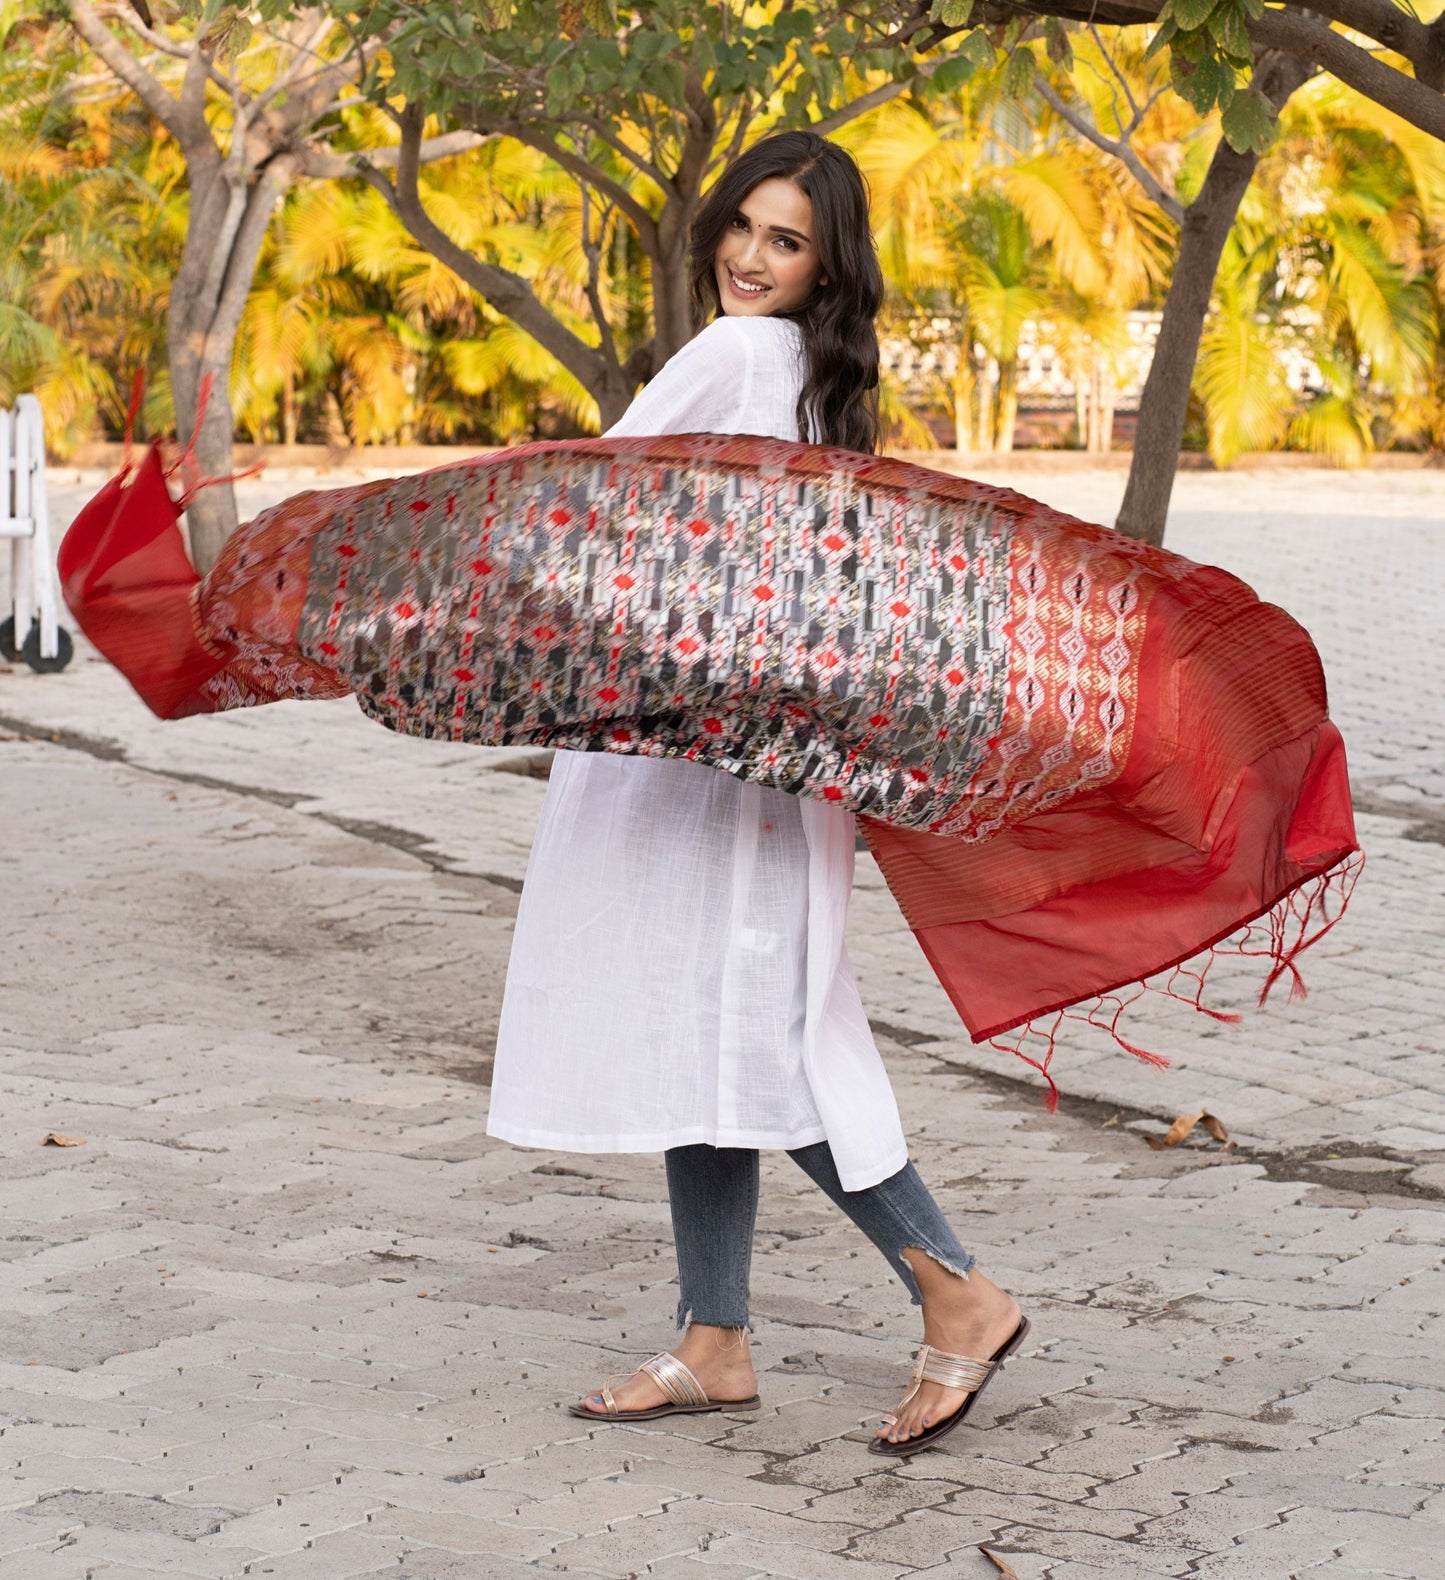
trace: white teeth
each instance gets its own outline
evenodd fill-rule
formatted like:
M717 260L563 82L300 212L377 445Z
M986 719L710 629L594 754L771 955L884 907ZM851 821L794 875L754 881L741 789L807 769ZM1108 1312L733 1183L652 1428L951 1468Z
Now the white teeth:
M730 280L734 287L743 293L757 295L766 290L767 286L749 284L730 274Z

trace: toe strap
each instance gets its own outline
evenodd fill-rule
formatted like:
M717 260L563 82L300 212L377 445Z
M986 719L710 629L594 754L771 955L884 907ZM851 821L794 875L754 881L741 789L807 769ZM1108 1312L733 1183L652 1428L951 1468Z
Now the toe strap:
M976 1391L986 1382L994 1369L994 1362L947 1353L926 1344L920 1347L914 1372L914 1383L927 1382L966 1392Z
M666 1397L674 1404L680 1406L701 1406L710 1402L707 1394L687 1366L669 1352L663 1352L643 1363L639 1369L651 1376Z

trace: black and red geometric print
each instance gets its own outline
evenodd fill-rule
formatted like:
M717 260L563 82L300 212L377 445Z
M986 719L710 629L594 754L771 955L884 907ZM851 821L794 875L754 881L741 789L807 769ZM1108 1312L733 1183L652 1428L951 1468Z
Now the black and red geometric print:
M853 456L835 470L802 474L781 464L799 449L749 440L745 465L696 439L684 463L548 449L483 460L357 494L313 537L311 587L299 630L302 651L347 674L368 713L407 734L693 759L757 784L811 795L906 826L933 827L958 807L1004 714L1010 523L986 501L965 504L888 488L871 494Z

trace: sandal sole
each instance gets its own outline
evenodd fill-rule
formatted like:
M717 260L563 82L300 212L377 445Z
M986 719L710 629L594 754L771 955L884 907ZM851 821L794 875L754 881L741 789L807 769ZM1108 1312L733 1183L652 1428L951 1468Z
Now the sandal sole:
M568 1413L577 1418L612 1424L653 1420L673 1415L758 1411L761 1407L760 1397L756 1395L749 1399L738 1401L720 1401L712 1400L700 1405L678 1405L670 1403L644 1410L623 1411L612 1413L593 1411L576 1404L566 1406Z

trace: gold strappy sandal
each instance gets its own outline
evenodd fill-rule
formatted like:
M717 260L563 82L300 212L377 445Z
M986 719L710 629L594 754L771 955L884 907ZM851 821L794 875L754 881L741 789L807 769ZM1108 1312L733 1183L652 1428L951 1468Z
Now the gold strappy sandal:
M907 1457L938 1442L966 1418L985 1386L1025 1341L1030 1330L1029 1320L1022 1316L1013 1334L987 1361L949 1354L926 1344L919 1349L912 1377L912 1384L902 1403L907 1405L924 1381L968 1392L959 1409L916 1436L896 1443L877 1437L867 1445L870 1453L891 1457ZM897 1420L897 1415L883 1417L890 1425Z
M609 1384L615 1379L610 1376L598 1395L604 1406L604 1412L593 1411L580 1403L567 1406L572 1416L598 1421L628 1422L649 1420L671 1415L730 1411L746 1412L760 1409L760 1398L756 1395L744 1400L716 1400L710 1398L687 1366L671 1353L663 1352L642 1363L637 1370L648 1374L666 1396L668 1403L641 1410L619 1410ZM630 1376L634 1373L613 1375Z

